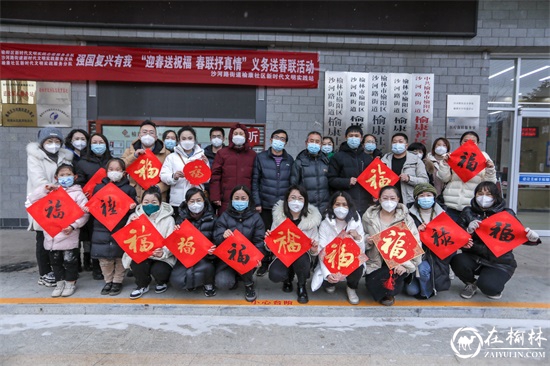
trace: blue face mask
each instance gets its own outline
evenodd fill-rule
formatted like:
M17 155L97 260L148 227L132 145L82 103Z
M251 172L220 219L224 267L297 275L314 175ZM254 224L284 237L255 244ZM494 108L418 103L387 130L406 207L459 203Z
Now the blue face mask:
M309 143L308 142L307 147L308 152L315 155L316 154L318 154L321 148L321 147L319 144L315 143Z
M106 144L91 144L91 149L94 154L98 155L102 155L105 153L106 149Z
M232 207L237 211L244 211L248 206L249 201L233 200L232 201Z
M371 152L375 150L376 148L376 144L374 143L366 143L365 146L365 150Z
M284 149L285 143L279 140L273 139L272 142L272 148L276 151L282 151Z
M392 152L395 154L402 154L406 149L406 144L400 143L396 143L392 144Z
M435 202L435 198L433 197L419 197L417 201L419 206L423 209L427 209L433 207L433 206Z
M142 205L143 210L145 213L145 214L149 216L154 213L158 211L159 211L160 207L159 205L152 204L148 204L146 205Z
M332 152L333 151L333 147L330 145L323 145L321 149L325 154L328 154Z
M349 137L348 139L347 137L347 142L348 146L352 149L355 149L359 147L361 142L361 139L358 137Z
M58 178L58 182L62 187L67 188L73 185L74 183L74 176L67 176L65 177L60 177Z
M164 141L164 144L167 149L172 150L174 149L176 145L176 142L177 141L168 139Z

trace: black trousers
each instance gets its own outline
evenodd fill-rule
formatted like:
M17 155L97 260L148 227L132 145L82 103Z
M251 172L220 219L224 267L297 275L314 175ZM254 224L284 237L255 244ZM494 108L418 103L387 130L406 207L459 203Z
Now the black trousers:
M254 269L241 275L236 271L229 266L223 261L220 260L216 262L215 279L215 286L220 289L225 290L229 289L234 287L237 282L237 275L242 279L245 286L254 285L253 277Z
M50 263L50 258L49 253L44 247L44 239L45 239L43 231L36 231L36 258L38 266L39 271L39 275L42 276L47 274L51 272L52 270Z
M511 279L511 275L505 271L497 268L481 265L476 262L468 253L461 253L454 256L451 262L451 266L456 276L464 283L472 283L476 282L477 287L486 295L492 296L500 294L503 290L507 282Z
M55 279L57 282L62 280L71 281L76 281L78 277L78 262L79 248L68 250L52 250L47 252L49 256L49 260L54 273Z
M170 282L173 287L181 290L188 289L193 289L200 286L209 284L214 285L214 277L215 271L214 264L209 259L204 258L192 267L188 268L186 267L179 261L175 264L170 276Z
M359 282L362 276L364 267L363 266L359 266L356 270L346 277L347 286L351 288L356 290L359 286ZM336 285L324 280L322 286L325 287L330 287Z
M266 230L271 230L272 223L273 223L272 211L273 210L269 209L262 208L262 212L260 214ZM268 266L273 260L273 256L272 252L267 251L267 252L262 259L262 265L264 266Z
M298 285L302 286L305 285L310 273L310 268L311 262L309 254L305 253L297 259L290 267L286 267L284 263L278 259L275 259L271 264L269 268L269 279L273 282L277 283L286 281L287 280L293 280L295 273L298 280Z
M385 263L384 263L382 267L369 274L366 275L366 286L368 291L376 302L378 302L386 296L394 296L402 291L404 285L404 281L408 274L406 273L402 275L393 274L394 281L394 290L388 290L385 286L384 288L384 283L390 278L389 269Z
M150 284L152 280L151 275L155 278L157 284L166 284L169 280L172 268L168 263L161 261L148 258L139 264L133 261L131 263L130 267L135 277L136 283L139 288L146 287Z

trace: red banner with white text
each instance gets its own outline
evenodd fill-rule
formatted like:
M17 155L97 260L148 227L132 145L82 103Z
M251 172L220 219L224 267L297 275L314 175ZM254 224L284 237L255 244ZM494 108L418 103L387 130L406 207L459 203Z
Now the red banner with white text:
M117 81L150 82L249 85L292 88L317 88L319 76L319 54L303 52L283 52L240 50L175 50L119 47L82 46L0 43L0 73L3 79L67 81Z

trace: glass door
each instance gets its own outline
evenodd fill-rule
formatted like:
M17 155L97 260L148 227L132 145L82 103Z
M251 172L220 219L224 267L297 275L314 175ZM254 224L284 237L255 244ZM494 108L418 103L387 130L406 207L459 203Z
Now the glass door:
M540 235L550 236L550 110L541 109L539 110L520 110L519 122L520 131L516 131L516 138L520 134L519 142L514 141L519 149L519 173L517 179L516 205L511 202L513 207L515 206L518 217L525 227L529 227L537 231Z

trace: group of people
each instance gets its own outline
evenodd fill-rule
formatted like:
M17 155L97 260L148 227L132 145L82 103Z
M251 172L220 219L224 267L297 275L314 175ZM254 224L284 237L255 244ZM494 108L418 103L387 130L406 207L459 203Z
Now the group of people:
M195 130L189 126L167 131L158 139L156 125L148 120L141 124L138 137L119 159L110 155L108 138L100 133L89 134L83 130L72 130L65 140L58 128L48 127L39 130L38 141L27 145L28 161L27 207L56 189L64 189L83 210L85 214L52 239L30 216L30 229L36 231L36 253L39 271L39 284L54 288L52 297L71 296L75 290L79 270L92 270L94 278L105 280L100 294L114 296L121 293L124 276L131 273L137 286L130 294L131 299L139 298L149 291L154 279L156 293L165 292L170 284L175 289L192 291L201 288L207 297L215 296L217 290L235 289L243 282L246 300L251 302L257 298L253 277L267 275L272 282L281 283L283 292L294 292L295 277L298 303L308 303L307 281L311 276L311 291L323 287L327 293L335 293L338 282L345 282L348 301L352 304L359 304L358 290L361 279L365 276L366 288L375 301L387 306L394 305L396 293L404 292L419 299L426 299L450 287L451 269L465 285L461 297L470 298L479 290L492 299L500 298L517 265L511 251L497 258L475 232L481 220L507 209L496 184L495 166L486 153L487 165L473 179L464 183L452 170L447 161L452 147L446 138L436 138L430 152L420 143L408 144L408 136L400 132L392 136L391 152L384 154L377 148L375 135L364 135L360 126L350 126L345 132L345 139L336 152L333 139L313 130L307 135L303 149L294 159L285 149L289 139L287 132L279 129L271 134L268 149L258 154L249 146L248 128L242 124L235 124L230 130L226 146L224 128L212 128L210 132L211 144L203 149L198 143ZM420 244L419 232L441 212L446 212L473 237L460 251L442 261L425 247L425 254L403 263L390 270L375 246L374 237L386 228L404 222ZM186 220L199 230L212 244L207 256L188 269L165 247L156 249L148 259L136 264L122 249L111 236L126 225L141 216L147 217L165 239ZM132 199L127 215L111 231L90 214L86 204L89 198L81 189L101 167L106 170L106 176L93 190L93 194L112 182ZM265 240L287 218L311 240L311 247L288 267L268 250ZM213 254L217 246L233 235L236 229L243 234L264 256L249 273L240 274ZM325 249L336 237L349 238L360 248L359 267L349 274L331 273L324 263ZM395 185L382 187L376 200L358 182L358 177L375 158L380 158L400 179ZM126 173L126 167L149 149L162 163L158 185L144 189ZM184 174L185 164L200 159L211 168L211 180L205 184L193 185ZM479 136L470 130L461 137L460 144L471 140L479 144ZM533 230L526 229L529 244L541 242Z

